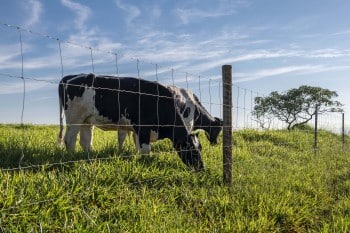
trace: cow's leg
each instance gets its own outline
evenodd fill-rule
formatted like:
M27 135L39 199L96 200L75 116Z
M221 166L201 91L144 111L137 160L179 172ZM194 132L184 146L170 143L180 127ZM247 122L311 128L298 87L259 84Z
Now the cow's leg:
M141 155L147 155L149 154L151 150L150 143L150 136L151 130L141 129L138 136L139 147L139 151ZM134 134L134 140L136 140L135 137L136 134Z
M127 131L120 129L118 131L118 144L119 150L122 150L125 139L128 133Z
M67 125L66 132L64 137L64 141L66 146L66 149L69 151L74 151L75 149L76 142L78 131L79 133L80 126L76 125Z
M139 140L138 133L137 135L134 131L133 134L133 139L135 146L138 152L139 151L141 150Z
M93 125L83 125L81 126L80 127L80 144L84 151L90 151L91 149L92 144L93 130Z

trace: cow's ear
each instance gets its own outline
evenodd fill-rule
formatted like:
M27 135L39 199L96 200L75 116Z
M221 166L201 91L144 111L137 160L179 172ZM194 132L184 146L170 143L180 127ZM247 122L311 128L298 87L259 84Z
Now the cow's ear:
M220 126L223 126L223 120L217 117L215 117L215 121L219 123Z

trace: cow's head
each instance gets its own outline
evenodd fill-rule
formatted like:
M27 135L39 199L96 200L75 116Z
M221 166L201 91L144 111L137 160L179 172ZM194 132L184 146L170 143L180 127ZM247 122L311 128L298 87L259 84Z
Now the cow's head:
M182 141L178 141L175 145L176 151L177 149L178 154L181 159L189 168L194 169L197 171L204 170L204 165L201 156L201 148L202 148L197 136L191 134L187 136L186 140Z
M209 128L209 132L206 132L207 139L210 141L211 145L214 145L218 143L218 137L220 132L221 132L223 124L223 121L220 119L216 117L213 123L212 122Z

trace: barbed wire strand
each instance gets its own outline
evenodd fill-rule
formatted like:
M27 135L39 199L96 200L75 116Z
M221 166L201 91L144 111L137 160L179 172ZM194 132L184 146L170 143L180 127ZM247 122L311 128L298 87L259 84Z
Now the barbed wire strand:
M44 82L57 85L59 83L56 81L46 80L37 78L25 77L18 76L7 74L0 73L0 76L5 76L5 77L29 80L35 81ZM138 95L138 92L134 92L126 90L122 90L109 88L100 88L98 89L118 92L133 93L137 93ZM218 103L212 102L211 104L220 106L220 111L222 106L221 101L221 87L219 90L219 99L220 103ZM238 112L236 117L236 119L239 114L240 110L244 110L244 109L248 110L247 105L245 108L240 106L236 107L233 108ZM163 96L157 96L156 94L142 93L140 94L143 95L152 95L161 98L171 98L173 97ZM253 118L252 120L256 122L257 125L256 128L260 128L259 123ZM82 85L66 84L66 86L78 86L80 87ZM202 101L202 103L210 105L210 104L211 103L206 101ZM279 125L283 125L281 124L284 123L279 120L277 121ZM254 95L254 92L258 98L258 93L251 90L251 93L252 91ZM237 122L236 123L236 128L240 128ZM236 86L237 89L242 89L238 86ZM239 105L239 101L235 101L237 105L238 103ZM252 109L252 105L250 108L250 113ZM283 126L278 126L279 129ZM221 86L221 83L219 83L219 86ZM276 119L273 120L276 121ZM238 120L237 118L236 121Z
M139 126L141 122L141 79L140 74L139 61L137 58L137 75L139 84L138 87L138 111L139 109L138 114L138 135L137 144L139 148L140 150L141 148L140 141L139 139L140 135L141 127Z
M22 33L20 29L21 28L17 28L19 35L20 48L21 62L21 78L23 82L23 94L22 103L21 116L20 120L22 129L22 136L21 155L18 164L19 167L21 167L21 163L24 158L24 148L26 143L25 141L25 137L24 118L25 103L26 97L26 81L24 78L24 63L23 46Z
M209 104L210 102L209 107L209 111L211 115L212 113L212 101L211 86L211 79L209 79Z
M177 109L176 104L175 98L176 98L174 94L172 97L173 98L174 106L173 106L175 110L174 113L174 115L173 128L174 126L173 130L172 134L173 133L172 137L175 138L175 129L177 117L176 110ZM171 72L172 86L175 87L174 75L174 71L172 68Z
M22 61L22 66L21 75L19 78L23 80L23 99L21 119L21 125L24 125L24 114L26 87L25 80L28 80L30 78L24 77L24 63L23 46L21 28L16 28L19 32L20 36L21 53ZM73 161L62 162L45 165L33 165L26 167L21 166L24 155L24 143L22 146L22 156L18 168L19 170L24 169L28 169L36 167L47 166L52 166L56 164L61 166L65 164L73 163ZM237 86L237 104L236 108L237 112L236 122L236 126L238 129L238 119L239 109L243 109L244 111L247 109L245 97L243 107L239 106L240 89L241 87ZM93 56L93 52L91 47L82 47L90 50L91 61L92 71L95 72L94 61ZM61 73L63 77L63 61L61 47L60 49L61 67ZM138 77L140 80L140 72L139 63L144 62L137 59L137 69ZM200 97L201 101L201 76L198 76L198 81ZM116 55L116 64L117 74L119 77L118 64L118 58L116 53L110 53ZM40 81L44 81L50 83L57 84L57 82L51 82L47 80L42 80L31 78L29 80ZM104 160L100 158L96 159L89 158L83 161L97 161ZM175 86L174 75L174 70L172 67L171 71L172 75L172 82ZM46 36L47 38L58 40L60 48L61 46L61 43L59 39L54 37ZM158 67L162 67L156 64L156 70L157 82L158 80ZM147 93L141 93L140 86L139 84L139 92L135 92L140 96ZM186 85L188 89L188 74L186 71ZM120 94L121 90L109 89L105 89L116 91ZM221 98L219 98L219 105L222 109ZM211 79L209 79L209 89L211 86ZM2 169L2 171L10 171L10 169ZM175 123L169 126L177 127ZM161 98L158 91L157 98ZM43 202L34 202L33 204L38 204ZM51 201L55 199L47 199L46 201ZM211 107L211 100L209 100L209 104ZM144 182L148 182L152 179L149 179ZM134 182L138 184L141 182L140 181ZM219 94L221 97L221 92L220 88ZM11 169L12 172L17 169ZM221 82L219 82L219 87L220 87ZM31 30L29 32L34 34ZM159 178L156 178L152 180L156 180ZM70 193L69 196L74 194ZM247 89L244 89L246 93ZM23 140L25 137L23 134ZM4 212L4 209L0 210ZM71 43L75 46L76 44ZM15 77L13 76L8 76L9 77ZM81 125L86 125L84 124L78 124ZM24 126L22 129L25 130ZM70 43L69 41L65 43ZM244 121L244 126L246 123ZM220 166L222 165L220 162ZM140 106L140 100L139 103ZM139 121L140 124L140 118Z
M160 123L159 114L159 103L160 99L159 86L158 68L158 64L156 64L155 67L155 74L157 85L157 107L156 105L157 111L157 132L159 132Z
M33 31L29 29L27 29L22 26L16 26L3 22L0 21L0 24L3 26L14 29L18 29L24 32L25 32L38 36L47 38L53 40L60 40L58 37L49 35L39 32ZM75 42L67 40L61 40L61 43L64 43L72 46L79 47L85 49L92 49L96 51L98 51L102 53L113 55L116 53L112 51L103 50L98 48L92 48L91 46L87 45L79 44ZM158 68L165 68L169 70L173 69L177 71L179 73L183 73L183 74L187 73L193 76L198 76L198 74L191 73L184 71L180 69L176 69L172 67L158 64ZM140 63L143 63L151 65L155 65L155 63L151 61L147 61L144 59L136 58L132 56L129 56L125 55L125 56L134 61L139 60ZM202 76L202 78L204 78L208 79L209 77Z
M117 77L119 77L119 72L118 61L118 57L117 53L114 53L115 57L115 64Z
M92 72L95 73L95 69L93 55L93 51L91 47L89 47L91 60Z
M187 71L185 75L186 83L186 89L188 93L189 90L188 79L188 75Z

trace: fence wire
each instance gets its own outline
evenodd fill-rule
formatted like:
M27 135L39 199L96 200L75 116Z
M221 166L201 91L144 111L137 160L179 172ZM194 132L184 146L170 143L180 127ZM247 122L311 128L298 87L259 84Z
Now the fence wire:
M1 177L10 176L15 173L39 171L46 171L52 168L61 168L78 166L85 163L98 163L106 161L114 161L143 158L133 150L132 154L124 155L119 151L115 155L100 156L99 152L92 151L77 159L64 159L72 155L57 146L52 153L56 155L56 161L47 160L41 163L33 163L26 157L33 158L31 154L35 149L30 150L31 136L31 129L27 127L30 122L25 120L26 113L32 105L27 106L29 96L28 83L43 83L49 86L50 90L57 89L60 79L64 77L66 73L76 72L78 69L65 64L65 53L70 54L69 50L65 50L65 46L72 46L83 50L89 54L88 62L80 67L95 73L102 71L108 75L119 77L128 76L132 72L139 80L144 79L167 85L180 86L188 91L192 90L198 97L210 114L222 118L223 102L222 81L214 77L207 77L203 75L194 74L174 68L164 66L137 58L129 57L129 62L126 62L126 58L115 52L102 50L88 46L67 41L63 41L58 38L7 24L0 25L9 28L19 34L20 72L0 68L0 79L11 81L18 80L22 81L22 103L19 122L15 119L14 123L20 123L20 131L16 131L19 136L19 148L13 147L20 150L20 157L16 166L11 162L1 164ZM275 118L266 120L268 125L263 127L253 115L254 107L254 99L265 95L256 91L233 84L232 89L233 104L232 108L234 136L234 152L240 150L248 150L253 154L258 154L264 156L271 156L274 152L271 145L261 144L260 140L270 136L277 140L278 153L285 153L285 148L294 147L300 153L312 154L316 151L328 149L323 147L314 148L315 142L313 137L304 138L311 147L299 148L299 144L294 144L274 135L262 134L286 129L285 123ZM58 55L57 67L60 71L53 72L57 78L44 78L44 73L36 77L35 72L26 70L26 60L23 37L24 33L41 37L57 43ZM12 214L20 214L18 210L23 207L36 206L46 203L53 203L59 199L65 199L70 200L76 197L87 197L94 194L100 187L80 191L68 191L51 198L46 197L22 201L25 197L25 193L20 193L13 197L2 196L0 204L0 211L3 215ZM350 129L344 127L342 115L335 113L319 115L319 128L334 133L334 137L319 135L319 140L334 141L334 145L341 145L338 140L343 140L343 150L347 150L344 143L345 139L338 136L349 133ZM119 188L131 186L144 185L171 180L175 176L164 171L163 175L149 178L137 177L130 182L121 180L115 185ZM138 92L111 88L98 88L107 92L128 93L132 94L156 97L157 101L173 97L161 96L157 88L156 94L143 93L139 88ZM210 161L205 167L210 171L216 171L222 168L222 160L218 158L216 162ZM158 143L150 155L157 157L163 155L162 147ZM250 148L245 148L239 140L241 138L255 142ZM255 138L250 138L244 133L253 130L263 133ZM99 53L108 56L108 66L97 57ZM222 148L208 145L205 150L214 150L222 154ZM158 116L156 127L178 127L175 123L167 125L160 125ZM312 123L310 128L299 130L307 135L312 133ZM166 152L175 155L176 151L168 147ZM83 126L88 124L66 124L66 126ZM193 171L182 170L180 176L188 172L194 175ZM157 104L157 115L167 109L159 109ZM70 86L83 87L75 84L66 84ZM155 126L139 124L139 127ZM123 125L108 124L112 126L127 126ZM95 124L97 127L106 125ZM201 139L207 140L202 134ZM114 146L112 150L118 149ZM12 188L10 183L8 189ZM87 217L91 218L86 212Z

